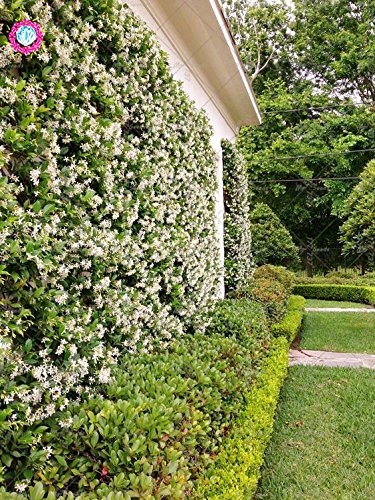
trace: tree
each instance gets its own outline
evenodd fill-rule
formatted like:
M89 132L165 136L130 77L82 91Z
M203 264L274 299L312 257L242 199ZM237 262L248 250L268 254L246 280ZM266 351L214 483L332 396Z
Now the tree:
M317 85L321 88L325 85L338 96L347 95L359 97L363 101L375 101L375 26L374 22L375 10L375 4L373 0L357 0L353 1L343 0L295 0L295 48L297 56L299 70L306 75L314 76Z
M343 250L346 254L351 254L355 253L360 256L364 256L366 261L370 257L374 258L375 252L375 160L371 160L361 175L361 180L347 200L344 211L346 219L341 228L342 235L340 240L344 243Z
M256 265L260 266L265 264L269 264L285 266L296 266L299 262L298 250L290 234L277 216L266 203L257 203L250 214L252 239L253 254Z
M257 77L266 73L274 77L278 76L274 73L275 64L282 61L282 65L290 66L290 47L288 41L292 34L290 27L292 20L290 9L284 0L280 0L276 3L271 4L266 0L226 0L223 5L231 27L234 38L239 48L242 59L251 79L255 84L262 83Z
M343 206L365 165L374 157L373 146L375 138L375 116L372 108L360 102L359 93L371 93L371 85L363 75L361 83L356 80L356 73L346 73L346 77L340 80L338 74L330 79L321 62L319 50L336 51L336 58L345 58L344 49L339 53L339 44L328 46L336 34L328 25L346 26L348 32L338 34L344 48L350 45L350 40L357 35L353 29L360 28L363 44L368 33L372 31L372 18L367 14L369 2L359 1L359 9L351 7L350 13L341 0L331 2L299 0L293 10L282 2L233 1L229 17L246 66L255 78L253 82L258 101L263 112L263 124L259 127L243 127L237 144L245 160L254 201L265 201L288 229L297 245L304 249L307 257L316 249L327 250L326 257L331 256L331 248L337 248L337 258L341 258L339 236ZM372 67L371 49L366 49L356 55L357 68ZM346 24L346 17L354 16L353 12L361 13L361 21ZM263 67L262 71L256 71L259 51ZM320 267L329 265L326 258L319 261ZM309 46L316 47L316 53L310 54ZM320 47L315 42L314 35L320 38ZM313 13L316 6L319 14ZM339 68L335 62L332 68Z

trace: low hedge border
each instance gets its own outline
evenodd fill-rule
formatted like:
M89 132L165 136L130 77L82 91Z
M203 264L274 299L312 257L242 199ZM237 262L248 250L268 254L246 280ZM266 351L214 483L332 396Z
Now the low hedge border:
M363 303L375 306L375 287L367 286L344 285L326 284L299 284L294 286L294 292L306 298L315 299L331 300L356 302Z
M301 328L303 320L303 312L306 305L306 301L304 297L296 295L290 297L288 304L287 312L283 319L280 323L274 324L271 328L271 333L276 337L283 336L287 338L289 342L292 342L299 332Z
M256 491L263 459L264 452L272 434L274 422L274 418L280 391L287 373L289 344L285 336L271 340L271 350L255 383L248 394L246 408L239 418L232 436L227 438L223 449L214 464L198 484L194 498L199 499L226 500L252 498Z
M260 476L264 453L273 432L274 418L281 388L287 374L289 345L301 328L306 300L301 296L291 296L288 302L287 312L282 322L272 326L271 330L274 335L270 342L268 357L263 362L261 370L247 396L246 408L239 417L232 435L225 441L222 449L214 463L209 467L206 474L198 482L193 498L200 500L206 499L215 500L250 499L255 494Z

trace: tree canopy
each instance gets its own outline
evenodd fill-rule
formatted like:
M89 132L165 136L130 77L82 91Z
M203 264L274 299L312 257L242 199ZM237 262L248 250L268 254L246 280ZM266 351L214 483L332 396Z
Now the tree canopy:
M362 173L360 182L354 189L346 202L343 212L346 219L341 229L342 233L341 239L344 244L344 251L348 253L366 254L374 256L375 250L375 160L372 160L367 166Z
M263 112L263 124L259 127L243 127L238 142L246 163L253 200L267 203L290 232L296 244L309 253L315 249L338 250L339 256L341 244L339 229L343 219L345 202L359 180L359 176L368 162L375 157L375 119L373 104L374 42L371 36L374 28L375 1L363 0L354 3L341 0L296 0L292 9L284 0L276 2L231 0L226 3L226 9L242 56L251 76L258 101Z

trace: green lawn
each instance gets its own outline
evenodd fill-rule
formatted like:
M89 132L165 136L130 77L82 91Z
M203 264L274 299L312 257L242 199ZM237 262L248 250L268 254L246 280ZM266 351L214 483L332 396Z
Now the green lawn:
M364 304L352 302L336 301L331 301L315 299L307 299L307 307L326 308L372 308L372 306Z
M305 314L304 325L300 347L306 349L341 352L375 353L375 314L369 313L357 313L345 312L337 313L309 312Z
M375 371L361 369L312 367L294 366L283 389L277 414L274 434L266 453L261 483L256 498L278 500L367 500L375 498L375 442L374 437L375 415Z

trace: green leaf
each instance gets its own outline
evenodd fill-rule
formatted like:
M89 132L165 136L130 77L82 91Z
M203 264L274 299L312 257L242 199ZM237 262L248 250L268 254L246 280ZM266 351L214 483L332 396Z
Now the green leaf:
M47 76L52 70L53 69L52 66L46 66L42 71L42 76L43 78Z
M38 200L33 204L32 209L32 211L35 213L39 212L42 206L40 201Z
M44 498L45 494L44 488L42 482L37 482L34 487L29 489L29 499L32 500L41 500Z
M90 439L90 443L92 448L95 448L99 440L99 433L96 431L94 431L94 432Z
M30 352L31 349L33 344L31 339L28 339L25 343L24 349L26 353Z
M68 467L68 465L64 457L59 455L56 455L55 458L58 463L62 466L66 468Z
M17 83L16 88L17 93L18 91L22 91L24 88L26 84L26 81L25 80L21 80Z

